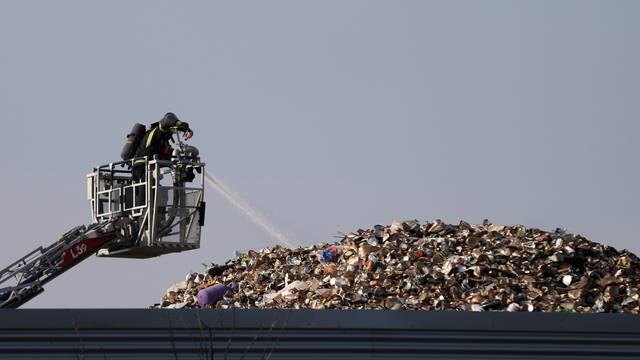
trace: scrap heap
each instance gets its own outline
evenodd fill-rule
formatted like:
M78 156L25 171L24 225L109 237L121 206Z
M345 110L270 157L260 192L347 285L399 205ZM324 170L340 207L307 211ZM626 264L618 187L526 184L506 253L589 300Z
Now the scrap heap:
M289 249L279 246L258 251L250 250L221 266L212 265L203 273L190 273L186 280L169 288L157 308L208 307L231 308L392 309L487 311L556 311L579 312L639 312L640 263L638 257L626 250L621 251L560 230L548 232L520 225L512 226L493 225L486 221L480 225L471 225L463 221L456 225L446 224L439 220L423 224L413 220L351 232L335 244L318 244L307 248Z

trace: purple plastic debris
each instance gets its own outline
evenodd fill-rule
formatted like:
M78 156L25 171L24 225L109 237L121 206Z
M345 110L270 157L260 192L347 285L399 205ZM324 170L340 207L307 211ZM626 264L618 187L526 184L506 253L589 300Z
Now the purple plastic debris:
M197 293L197 297L199 305L203 307L210 304L214 304L218 301L222 299L225 293L232 288L226 286L222 284L217 284L210 287L201 290Z

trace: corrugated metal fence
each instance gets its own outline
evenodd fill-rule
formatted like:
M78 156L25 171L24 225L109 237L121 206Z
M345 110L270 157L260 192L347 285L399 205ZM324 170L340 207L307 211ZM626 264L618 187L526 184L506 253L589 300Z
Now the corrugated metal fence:
M412 311L214 310L89 309L74 310L0 310L0 358L51 359L63 358L80 359L118 359L123 358L175 359L460 359L640 359L640 316L624 314L506 313L428 312Z

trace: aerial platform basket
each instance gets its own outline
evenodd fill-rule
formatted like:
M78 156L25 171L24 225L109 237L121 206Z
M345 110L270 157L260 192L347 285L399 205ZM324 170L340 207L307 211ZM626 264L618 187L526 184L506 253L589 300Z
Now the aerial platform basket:
M174 150L170 160L151 158L138 158L96 167L87 177L87 193L91 206L92 224L75 227L49 246L39 247L0 271L0 308L17 308L43 292L46 284L94 254L104 257L147 258L199 248L205 214L204 189L204 163L200 162L199 153L195 147L183 144L178 137L178 146Z
M148 258L176 252L198 249L200 245L201 229L204 224L205 207L204 196L204 163L199 162L197 151L194 147L191 152L187 151L181 153L192 154L191 158L181 156L172 160L164 160L141 158L112 163L95 168L93 172L87 175L88 194L94 223L102 223L108 221L118 221L118 240L111 243L109 247L101 249L97 255L103 257L140 258ZM134 175L134 163L138 171L138 176Z

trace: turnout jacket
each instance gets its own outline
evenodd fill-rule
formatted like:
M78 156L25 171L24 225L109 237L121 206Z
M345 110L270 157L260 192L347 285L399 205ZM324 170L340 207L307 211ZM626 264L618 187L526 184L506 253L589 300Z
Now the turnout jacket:
M191 131L188 123L180 121L175 116L166 116L161 120L151 125L151 128L147 131L142 139L135 156L137 158L146 156L150 159L157 155L159 159L166 160L170 158L172 150L170 143L173 134L179 131ZM144 159L139 159L135 161L136 164L144 163Z

